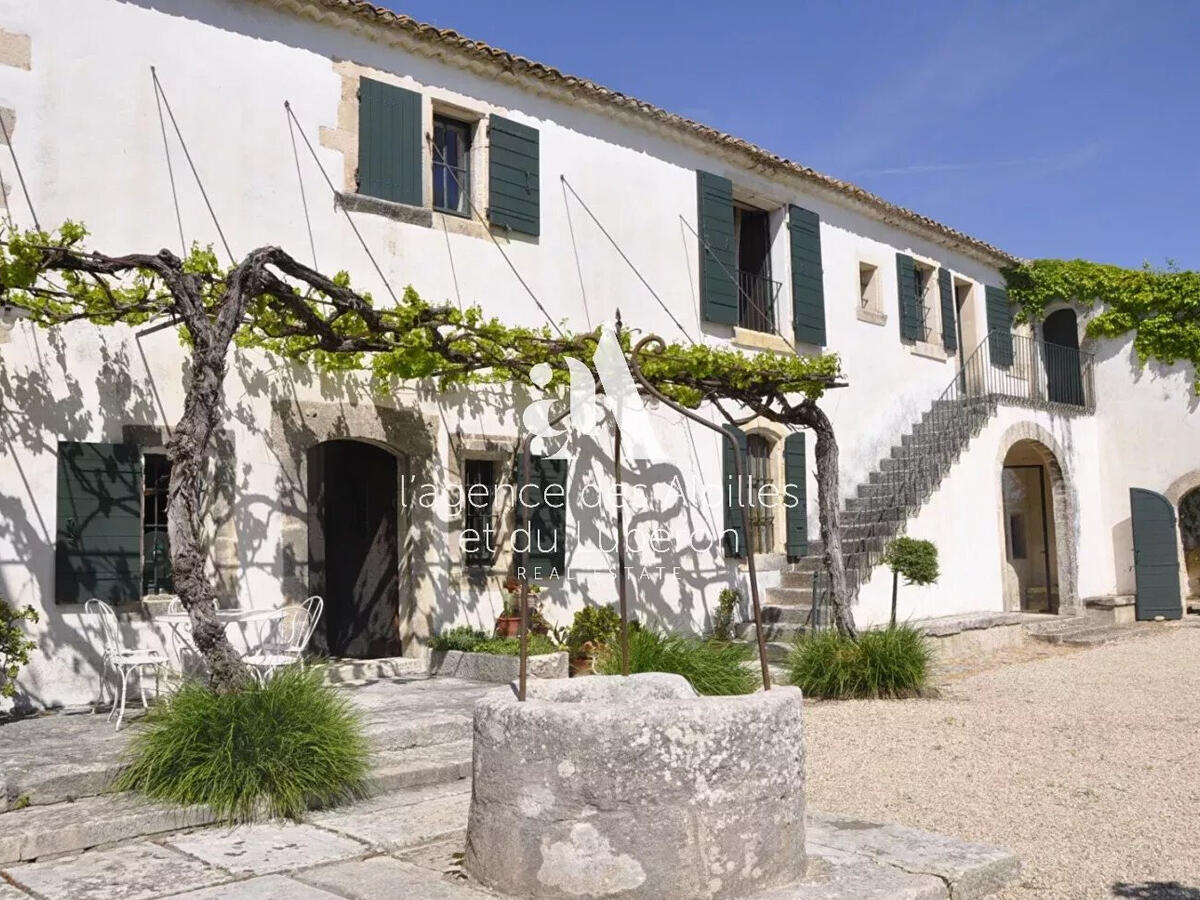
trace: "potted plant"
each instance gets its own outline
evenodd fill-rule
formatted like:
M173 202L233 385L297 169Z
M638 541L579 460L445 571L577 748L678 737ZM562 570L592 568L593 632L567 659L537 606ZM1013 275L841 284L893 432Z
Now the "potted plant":
M608 645L617 640L621 626L620 616L610 607L585 606L576 612L566 642L570 655L571 675L592 674L594 657Z
M520 634L520 607L521 581L514 575L509 575L504 581L505 600L502 612L496 621L495 632L498 637L514 637ZM532 584L528 586L530 628L533 633L546 634L549 629L548 623L542 614L540 608L533 598L540 592L540 587Z

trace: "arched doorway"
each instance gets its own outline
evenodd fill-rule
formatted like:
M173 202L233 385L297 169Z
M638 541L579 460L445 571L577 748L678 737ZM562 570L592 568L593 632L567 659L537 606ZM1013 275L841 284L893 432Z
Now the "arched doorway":
M1080 365L1078 325L1075 310L1064 308L1051 313L1043 322L1043 358L1047 387L1047 399L1052 402L1063 403L1081 406L1085 404L1083 382Z
M336 657L376 658L400 655L398 516L398 458L387 450L363 441L338 439L317 444L308 451L308 477L309 591L325 598L324 617L314 637L314 649Z
M1195 488L1183 495L1178 504L1178 520L1184 555L1184 562L1186 570L1188 598L1200 602L1200 488Z
M1017 441L1008 450L1003 461L1001 477L1005 546L1005 608L1044 613L1058 613L1060 596L1058 540L1053 480L1060 472L1052 452L1038 441L1025 439Z

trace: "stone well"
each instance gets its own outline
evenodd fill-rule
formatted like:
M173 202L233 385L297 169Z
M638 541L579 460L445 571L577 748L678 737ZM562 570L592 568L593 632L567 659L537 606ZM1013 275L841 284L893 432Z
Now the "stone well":
M678 675L645 674L530 682L527 702L519 703L510 687L481 698L474 711L474 778L464 865L476 880L500 892L523 898L654 898L658 900L741 897L760 889L800 880L806 871L803 723L800 691L790 686L738 697L701 697Z

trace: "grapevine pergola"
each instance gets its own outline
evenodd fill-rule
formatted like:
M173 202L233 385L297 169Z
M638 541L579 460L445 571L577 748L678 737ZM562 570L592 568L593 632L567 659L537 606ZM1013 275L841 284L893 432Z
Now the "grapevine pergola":
M214 688L227 690L243 682L245 670L212 609L213 577L206 567L204 501L207 484L204 469L222 422L225 378L232 348L255 348L327 370L368 370L380 382L428 379L440 388L484 382L531 383L531 370L540 363L550 364L555 376L547 387L565 387L567 357L590 362L598 340L597 332L566 334L559 329L510 326L474 307L428 304L410 287L392 304L376 306L370 294L354 288L345 272L328 277L275 246L259 247L228 267L221 266L211 249L195 247L185 258L168 251L108 255L86 248L86 229L68 221L53 231L3 229L0 241L0 298L25 310L36 325L50 328L83 319L100 326L138 325L161 320L176 325L187 353L183 412L167 443L171 469L167 523L176 591L189 617L196 647L205 658ZM841 545L838 503L838 448L831 424L817 402L841 376L838 356L753 355L701 345L688 346L643 340L635 353L627 331L621 341L642 389L685 411L711 405L729 423L757 417L815 432L821 535L831 583L831 601L838 627L855 634Z

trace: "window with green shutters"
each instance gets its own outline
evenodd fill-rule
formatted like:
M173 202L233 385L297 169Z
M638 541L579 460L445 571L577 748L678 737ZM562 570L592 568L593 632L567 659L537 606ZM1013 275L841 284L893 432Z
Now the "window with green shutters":
M734 326L739 323L739 295L736 274L737 263L734 241L734 212L731 180L714 174L698 170L697 177L699 253L699 283L702 317L705 321Z
M797 342L824 346L826 342L826 331L819 215L792 204L789 208L789 226L792 280L794 337Z
M493 114L489 120L489 176L488 219L491 224L505 227L517 232L533 236L540 235L540 192L539 133L537 129Z
M142 454L137 446L119 444L59 442L55 555L55 601L60 604L81 604L94 597L113 605L141 599L143 528L142 524L143 482Z
M955 318L955 297L950 270L942 266L938 271L938 288L940 297L941 311L942 340L943 346L947 351L955 351L958 347L957 332Z
M897 253L896 258L900 331L903 340L917 341L921 339L921 300L918 289L916 266L914 259L910 256Z
M995 286L985 286L985 299L990 359L992 364L1005 367L1013 366L1014 358L1012 327L1012 312L1006 289Z
M745 432L733 425L725 425L724 430L734 437L742 463L743 473L743 483L739 486L736 471L737 464L733 448L725 437L721 438L723 478L723 547L725 557L745 558L747 542L741 504L748 500L745 481L748 470L748 439Z
M358 193L389 201L416 206L423 204L422 129L422 98L418 93L363 77L359 85L359 134L357 188Z
M786 552L788 557L794 559L806 556L808 552L806 474L806 435L802 432L795 432L788 435L784 442L784 455L786 519Z
M533 456L531 460L529 481L518 494L516 509L518 527L522 527L528 513L528 534L522 537L519 547L528 539L527 577L533 579L564 575L567 534L566 529L566 485L568 464L566 460Z

